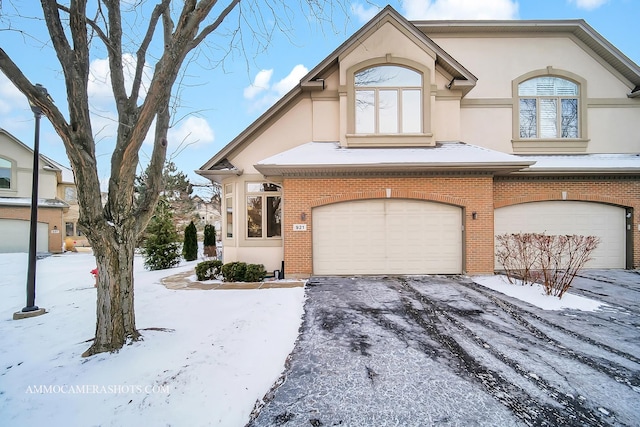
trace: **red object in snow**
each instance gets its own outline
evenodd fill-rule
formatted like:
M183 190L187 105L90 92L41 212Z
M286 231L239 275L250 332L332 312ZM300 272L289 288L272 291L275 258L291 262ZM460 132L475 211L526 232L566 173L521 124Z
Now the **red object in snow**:
M96 268L92 270L91 269L90 273L95 276L97 276L98 272L98 269Z

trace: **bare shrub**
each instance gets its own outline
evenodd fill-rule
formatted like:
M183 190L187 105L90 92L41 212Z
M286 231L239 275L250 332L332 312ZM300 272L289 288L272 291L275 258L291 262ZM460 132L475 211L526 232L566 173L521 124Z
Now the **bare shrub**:
M547 235L543 233L522 233L518 234L507 234L495 236L498 243L496 251L497 260L504 268L510 283L513 283L514 278L520 279L525 283L541 282L546 294L561 298L570 287L573 280L577 274L591 258L591 254L597 247L600 240L594 236L570 235Z
M497 260L504 268L510 283L513 283L514 278L520 279L525 284L532 285L536 280L531 276L537 260L536 246L531 243L535 235L529 233L522 234L507 234L495 236L498 242L496 253Z

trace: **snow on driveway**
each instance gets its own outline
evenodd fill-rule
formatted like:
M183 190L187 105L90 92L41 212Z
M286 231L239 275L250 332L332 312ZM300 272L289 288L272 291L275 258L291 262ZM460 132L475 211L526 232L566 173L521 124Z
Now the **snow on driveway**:
M515 286L517 298L475 283L470 278L445 276L356 278L319 277L309 280L302 333L292 355L286 379L252 423L252 427L277 425L420 426L434 425L473 426L635 426L640 418L640 286L637 272L622 272L613 280L606 281L590 274L576 280L576 291L583 298L562 298L571 308L544 310L524 300L528 297L540 302L540 289ZM499 288L500 278L481 278L480 282Z

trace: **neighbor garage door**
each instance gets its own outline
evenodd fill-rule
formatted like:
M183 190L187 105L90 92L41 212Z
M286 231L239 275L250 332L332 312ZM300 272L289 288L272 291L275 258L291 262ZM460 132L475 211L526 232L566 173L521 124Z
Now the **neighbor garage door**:
M625 209L598 203L567 201L549 201L520 204L496 209L495 214L495 234L527 232L533 232L551 234L566 234L593 235L599 237L601 241L598 247L592 254L593 259L585 266L589 268L625 268Z
M438 203L411 200L376 199L339 203L313 209L313 257L314 275L384 274L456 274L462 272L462 216L460 208Z
M7 253L28 252L29 248L30 228L30 221L22 220L4 219L0 219L0 236L3 236L0 240L0 253ZM48 243L48 224L44 223L38 223L37 232L37 252L49 252Z

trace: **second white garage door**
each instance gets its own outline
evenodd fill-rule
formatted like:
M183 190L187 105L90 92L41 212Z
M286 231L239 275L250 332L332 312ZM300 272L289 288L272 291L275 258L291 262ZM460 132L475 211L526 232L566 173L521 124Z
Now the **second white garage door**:
M462 213L460 208L439 203L410 200L386 199L375 199L340 203L318 207L313 210L313 257L314 275L386 274L457 274L462 272Z
M625 238L626 229L625 210L619 207L599 203L568 201L548 201L521 204L496 209L494 218L495 222L495 234L530 232L552 234L566 234L593 235L599 237L601 241L598 247L592 254L593 259L585 266L589 268L625 268L626 253ZM503 268L497 264L495 268Z

